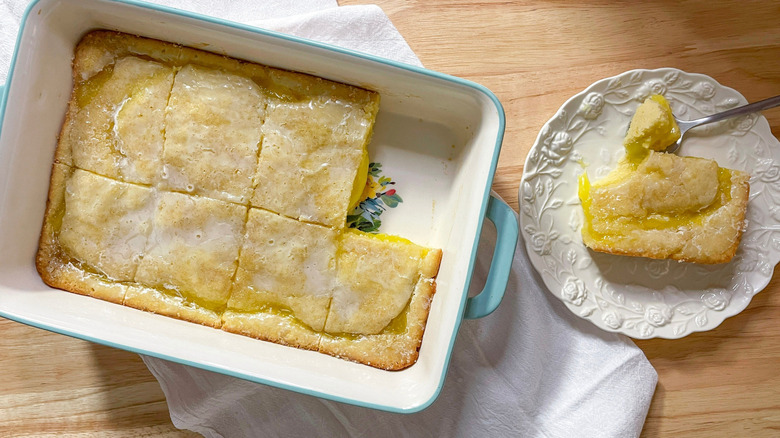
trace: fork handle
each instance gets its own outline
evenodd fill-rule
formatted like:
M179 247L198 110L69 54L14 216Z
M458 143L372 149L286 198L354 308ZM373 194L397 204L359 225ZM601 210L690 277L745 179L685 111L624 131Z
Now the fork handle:
M683 123L687 124L689 128L718 121L729 118L760 111L775 107L780 106L780 95L769 98L753 103L742 106L701 118Z

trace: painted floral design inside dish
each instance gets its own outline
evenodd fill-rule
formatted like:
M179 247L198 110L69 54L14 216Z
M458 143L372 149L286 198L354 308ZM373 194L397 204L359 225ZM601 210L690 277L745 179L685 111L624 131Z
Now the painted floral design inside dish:
M404 201L393 187L396 183L389 177L381 175L382 164L373 162L369 164L367 182L359 202L347 215L347 226L353 228L366 232L377 233L381 225L381 221L379 218L387 208L394 208Z

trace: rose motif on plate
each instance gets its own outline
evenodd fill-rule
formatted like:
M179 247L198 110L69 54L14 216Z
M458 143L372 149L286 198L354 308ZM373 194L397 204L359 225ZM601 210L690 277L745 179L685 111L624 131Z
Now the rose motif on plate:
M656 327L661 327L667 324L671 321L672 315L672 310L669 306L661 305L657 306L653 304L652 306L648 306L645 312L645 319L652 325Z
M707 308L717 311L723 311L729 303L731 296L724 291L720 291L718 292L708 292L702 296L702 301Z
M588 120L594 120L601 114L605 103L604 96L600 93L592 92L587 94L578 111L582 116L584 118Z
M656 94L665 95L667 90L667 84L663 80L659 79L652 79L648 81L637 90L637 94L635 99L639 101L643 101L651 95Z
M620 328L623 323L623 317L615 312L607 312L602 316L603 321L608 327L612 329L616 329Z
M521 186L522 194L522 198L524 201L531 202L535 200L536 194L534 189L528 181L523 181Z
M715 96L716 89L711 83L702 81L695 84L693 90L698 98L708 100Z
M750 131L755 124L758 119L758 115L754 113L753 114L749 114L733 119L733 125L734 129L741 132L745 132Z
M667 260L652 260L647 263L645 268L649 275L653 278L659 278L665 275L669 272L669 268L670 262Z
M565 284L563 290L563 295L564 299L573 304L579 306L584 302L587 297L587 291L584 284L580 279L571 277Z
M573 143L569 134L565 132L557 132L546 139L545 142L548 146L542 150L542 153L553 165L560 166L569 154Z
M569 153L572 149L573 142L570 135L565 132L557 132L546 139L545 142L549 146L543 150L543 154L553 165L560 166L566 158Z
M756 164L756 169L758 172L760 181L767 183L774 183L780 181L780 165L776 164L771 160L761 160Z
M531 237L531 244L535 252L541 255L546 255L550 253L551 244L551 240L548 235L542 232L534 232Z

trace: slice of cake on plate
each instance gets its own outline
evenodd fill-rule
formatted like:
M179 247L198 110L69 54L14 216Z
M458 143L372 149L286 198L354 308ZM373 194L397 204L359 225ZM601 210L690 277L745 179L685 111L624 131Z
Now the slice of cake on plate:
M580 177L579 192L586 220L582 228L583 242L591 249L607 253L710 264L728 262L735 255L744 227L744 219L749 190L749 175L740 171L722 168L713 160L694 157L684 157L660 152L679 138L679 129L673 119L668 102L660 95L649 97L639 108L632 120L625 142L626 155L605 178L591 183L586 173Z

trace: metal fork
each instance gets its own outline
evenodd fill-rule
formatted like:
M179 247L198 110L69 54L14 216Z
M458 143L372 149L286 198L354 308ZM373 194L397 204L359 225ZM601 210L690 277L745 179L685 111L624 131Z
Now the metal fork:
M686 132L692 128L702 125L719 121L725 119L747 114L764 110L775 107L780 106L780 95L742 106L694 120L686 121L675 119L680 129L681 133L680 138L666 149L666 153L674 153L678 151L685 137Z

